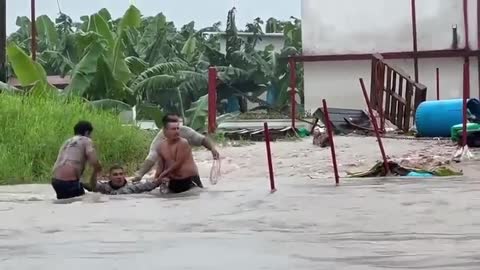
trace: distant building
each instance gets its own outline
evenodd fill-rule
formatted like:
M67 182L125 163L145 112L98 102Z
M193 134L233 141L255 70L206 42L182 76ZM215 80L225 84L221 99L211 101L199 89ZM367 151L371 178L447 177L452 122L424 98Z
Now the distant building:
M280 51L284 46L285 39L283 33L266 33L260 36L261 40L257 43L256 48L258 50L263 50L269 45L273 45L275 50L276 51ZM224 32L206 32L206 34L217 35L221 36L220 40L221 52L224 53L226 52L226 37L225 39L226 33ZM237 36L246 41L248 37L254 34L250 32L237 32Z
M371 66L371 54L376 53L391 56L385 61L402 69L414 79L413 40L413 23L411 1L397 1L375 0L364 1L352 0L323 1L315 0L302 0L302 36L304 72L305 108L313 112L321 105L321 100L326 99L330 107L360 109L366 106L360 87L359 78L363 78L368 88L370 86ZM416 0L416 35L418 46L418 64L419 82L428 88L427 100L436 99L436 67L440 72L440 99L462 98L463 72L464 57L470 56L470 75L471 97L478 97L479 85L479 71L477 58L480 41L477 8L477 1Z

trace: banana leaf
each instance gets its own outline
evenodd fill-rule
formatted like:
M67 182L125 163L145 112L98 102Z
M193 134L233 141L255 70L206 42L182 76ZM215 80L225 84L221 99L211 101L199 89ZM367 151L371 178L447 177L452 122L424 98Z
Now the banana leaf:
M206 123L208 115L208 94L201 97L196 101L192 103L191 107L185 112L186 120L186 125L197 131L204 131L206 127Z

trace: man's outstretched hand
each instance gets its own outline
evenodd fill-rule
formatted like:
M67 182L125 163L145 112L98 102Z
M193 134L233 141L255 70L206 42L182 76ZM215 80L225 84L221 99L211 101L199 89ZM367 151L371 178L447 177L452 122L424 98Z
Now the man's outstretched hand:
M130 181L134 183L139 182L142 180L142 177L138 176L133 176L128 178L127 177L127 181Z
M213 157L213 159L217 160L221 157L220 156L219 152L215 149L214 148L211 152Z

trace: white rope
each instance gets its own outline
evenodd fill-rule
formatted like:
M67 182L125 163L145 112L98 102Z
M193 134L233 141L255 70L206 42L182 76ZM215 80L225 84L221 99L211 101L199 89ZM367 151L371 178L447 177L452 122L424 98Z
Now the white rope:
M210 179L209 177L210 182L212 185L216 185L221 177L221 163L220 159L214 159L210 172Z

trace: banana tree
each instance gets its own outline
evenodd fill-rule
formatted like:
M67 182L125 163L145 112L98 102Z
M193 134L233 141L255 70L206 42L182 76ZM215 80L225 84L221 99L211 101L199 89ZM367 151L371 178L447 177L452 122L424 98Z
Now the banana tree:
M177 30L172 22L168 22L163 14L143 18L137 8L131 6L120 19L113 19L106 8L89 16L83 16L80 23L74 23L66 14L61 14L54 23L41 16L36 20L43 25L39 34L40 48L39 63L43 65L47 74L70 74L73 81L63 94L81 96L91 101L94 106L118 110L126 110L125 104L138 110L137 116L145 116L154 111L159 112L155 117L164 112L176 112L185 116L186 123L196 125L204 115L206 109L205 96L207 92L207 72L210 65L218 66L219 74L218 92L219 100L226 99L234 103L243 104L245 100L244 96L258 96L266 91L266 87L274 83L272 78L280 78L271 51L264 52L255 51L255 46L261 35L261 26L262 22L259 18L247 26L247 31L256 32L254 38L243 42L238 36L235 20L235 9L229 11L227 23L227 53L221 53L218 35L205 35L205 31L219 31L219 22L208 28L196 30L192 22ZM17 31L17 39L20 44L26 44L25 48L28 53L29 25L26 20L19 20L19 24L25 26ZM55 32L51 29L56 29L57 42L55 42Z

